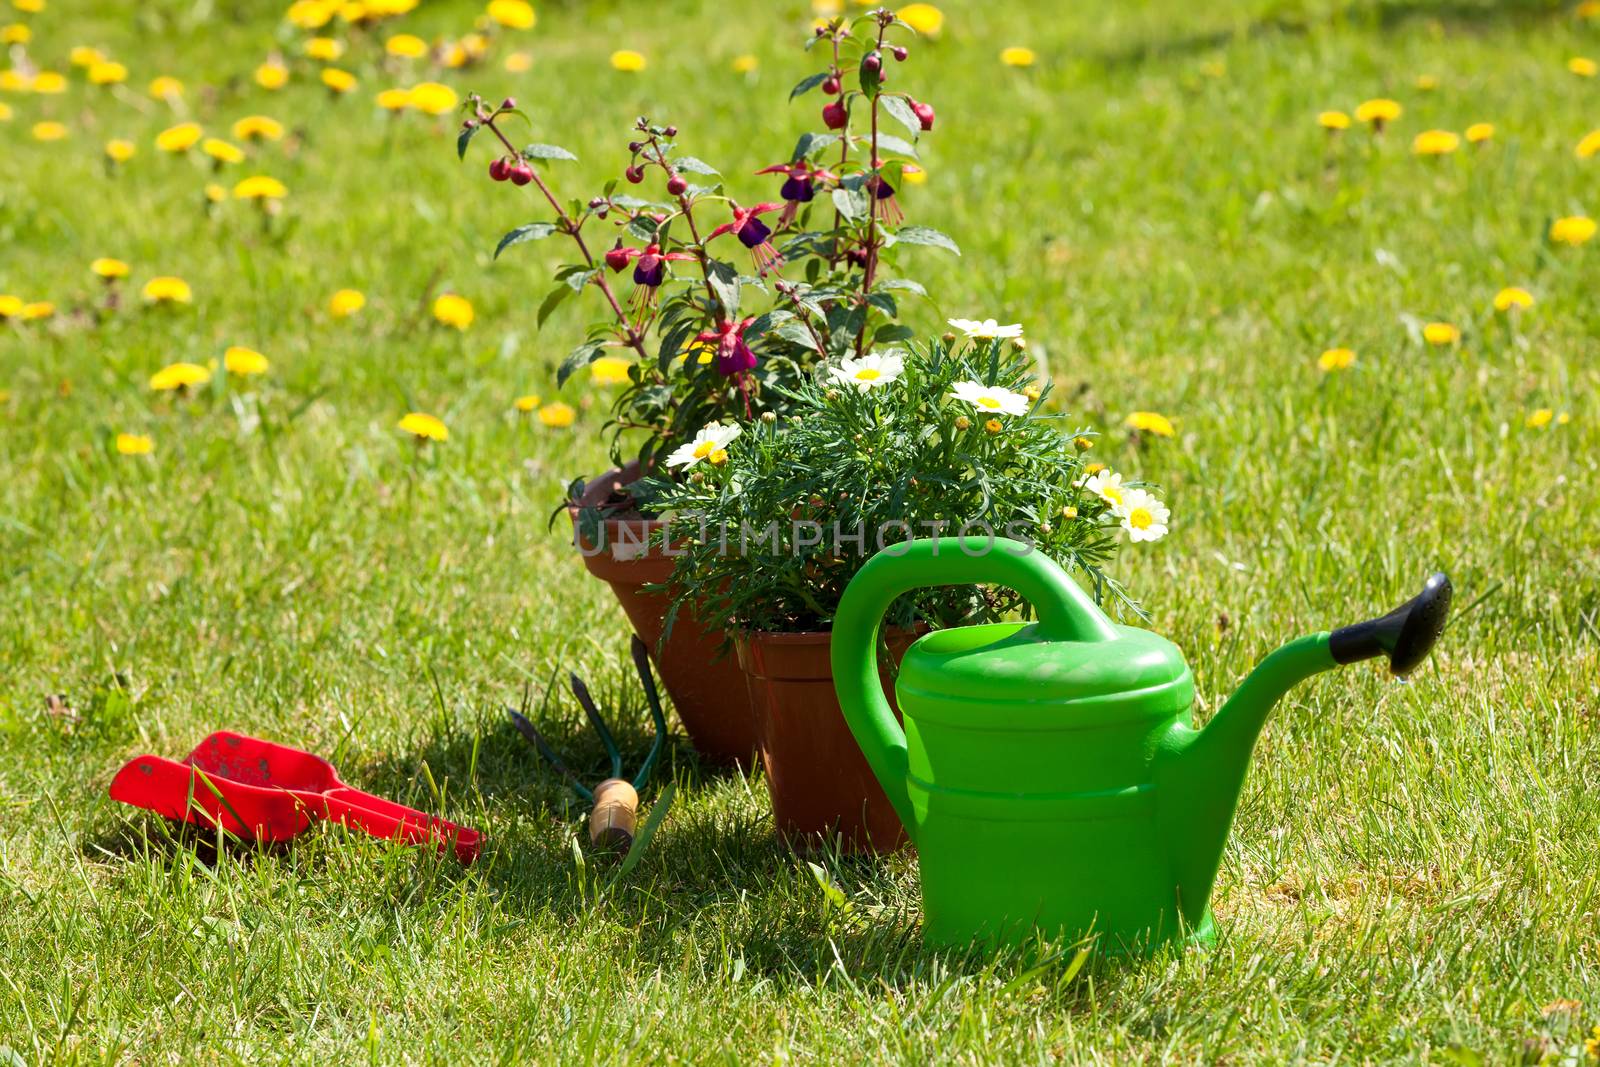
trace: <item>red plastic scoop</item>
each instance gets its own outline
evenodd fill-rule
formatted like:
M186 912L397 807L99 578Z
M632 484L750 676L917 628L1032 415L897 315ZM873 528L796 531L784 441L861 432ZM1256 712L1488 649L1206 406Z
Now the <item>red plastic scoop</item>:
M283 842L305 830L313 818L328 819L379 837L453 848L461 863L470 864L478 857L482 834L345 785L330 762L311 753L230 732L217 732L204 739L182 762L150 755L138 756L119 771L109 787L112 798L171 818L225 829L242 837Z

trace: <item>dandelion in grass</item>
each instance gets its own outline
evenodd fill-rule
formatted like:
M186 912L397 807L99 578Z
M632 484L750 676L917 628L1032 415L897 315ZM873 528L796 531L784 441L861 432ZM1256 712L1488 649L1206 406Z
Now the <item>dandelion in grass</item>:
M1131 489L1124 488L1122 475L1095 463L1089 474L1078 483L1079 487L1085 489L1106 503L1114 510L1121 510Z
M725 425L713 422L705 425L696 435L694 439L671 452L666 460L668 467L688 469L705 460L717 466L726 459L726 450L741 433L739 425ZM720 454L722 461L716 459Z
M149 379L149 389L159 392L174 392L182 395L192 389L211 382L213 372L205 366L191 362L176 362L161 369Z
M255 69L253 76L257 85L266 90L273 91L282 89L287 83L289 79L289 71L281 62L270 61L259 66Z
M319 29L327 25L332 19L339 5L322 0L295 0L289 6L285 18L295 26L305 30Z
M64 124L54 121L41 121L35 123L31 129L31 134L36 141L45 142L54 142L67 139L69 131Z
M1030 48L1019 46L1011 46L1002 50L999 57L1002 64L1009 67L1020 68L1025 68L1033 66L1037 59L1036 53Z
M1165 536L1168 531L1169 509L1153 495L1143 489L1128 489L1120 511L1121 525L1133 542L1151 542Z
M328 309L331 315L336 318L346 318L361 311L366 306L366 299L363 293L354 289L346 288L338 290L329 298Z
M1549 408L1540 408L1529 412L1525 419L1525 427L1532 429L1542 429L1548 427L1554 419L1554 411Z
M375 101L380 109L392 114L400 112L408 108L411 104L411 95L409 90L398 88L391 88L382 91L378 94Z
M1600 73L1600 64L1588 57L1573 57L1566 62L1567 69L1575 75L1585 78L1593 78Z
M527 0L490 0L486 10L487 17L493 22L508 29L525 30L531 29L536 25L537 19L535 10Z
M287 187L279 180L273 177L264 175L255 175L242 180L233 187L232 194L235 199L263 202L281 200L288 195Z
M203 130L199 124L192 122L185 122L162 131L156 138L156 147L161 151L174 154L186 152L199 143L203 136Z
M429 115L438 116L452 111L457 106L458 98L454 90L447 86L436 82L423 82L413 87L410 92L412 107Z
M518 51L507 55L503 63L504 70L509 73L524 73L532 69L534 59L530 53Z
M154 442L149 435L128 433L123 432L116 435L115 442L116 451L122 456L146 456L152 454L154 450Z
M1126 416L1125 425L1130 429L1163 437L1174 437L1175 429L1169 418L1157 412L1145 411L1136 411Z
M413 59L424 57L428 51L428 46L422 38L411 34L401 33L389 37L385 42L385 53L398 58Z
M130 272L130 267L126 262L119 259L107 257L101 257L93 260L90 265L91 272L106 282L111 283L128 276Z
M12 5L17 11L25 13L34 14L40 13L45 10L47 5L46 0L12 0Z
M21 298L11 294L0 294L0 320L7 320L19 317L24 306L24 302Z
M329 67L322 70L320 76L322 83L336 96L342 96L354 90L358 83L355 75L348 71L339 68Z
M599 387L606 387L629 384L632 364L629 360L611 356L603 356L589 364L591 383Z
M1435 346L1443 346L1455 344L1460 340L1460 330L1452 324L1441 322L1431 322L1424 325L1422 333L1425 341L1429 344Z
M945 17L941 9L931 4L918 2L906 5L895 12L897 18L922 35L931 37L938 36L943 28Z
M541 424L547 427L556 428L567 428L574 424L576 417L576 412L571 406L561 402L555 402L539 408L538 417Z
M1469 125L1465 131L1465 138L1470 144L1477 145L1485 144L1493 138L1496 132L1495 125L1485 122L1480 122Z
M134 158L137 153L137 147L133 142L125 139L112 139L105 144L104 153L108 162L113 165L120 165Z
M32 33L29 27L19 22L0 28L0 44L11 45L26 45L32 40Z
M45 70L37 72L34 76L31 85L32 91L39 94L52 95L63 94L67 89L67 78L59 72Z
M1437 76L1429 74L1424 74L1416 77L1414 81L1415 87L1420 91L1427 92L1431 92L1438 89L1440 83Z
M252 115L237 120L232 127L232 134L235 139L249 143L281 140L285 134L285 129L282 123L275 119L264 115Z
M104 61L93 64L88 70L87 77L91 85L106 86L120 84L126 81L129 73L127 68L124 64L114 61Z
M1346 370L1353 366L1356 361L1356 356L1354 351L1348 348L1340 347L1325 350L1318 356L1318 365L1320 370L1324 372L1330 372Z
M148 95L155 99L171 102L180 99L184 96L185 88L180 80L172 76L162 75L152 79L147 88Z
M1581 245L1593 238L1596 232L1596 221L1586 216L1569 216L1556 219L1551 225L1549 231L1549 238L1552 242L1574 246Z
M201 152L214 161L217 170L226 165L242 162L245 157L243 150L231 143L218 138L207 138L201 143Z
M972 405L975 409L985 413L1019 416L1027 414L1031 404L1026 395L996 386L988 386L975 380L955 383L949 396Z
M519 412L525 414L532 413L538 410L541 402L541 397L536 394L527 394L514 399L513 406Z
M345 52L345 47L344 43L335 38L323 36L309 38L305 43L304 48L305 53L309 58L324 62L333 62L342 57Z
M1600 128L1585 135L1577 144L1575 148L1575 155L1580 159L1590 159L1600 153Z
M844 358L838 366L829 367L829 374L835 381L863 392L890 384L902 376L905 362L900 354L882 354L873 352L858 358Z
M1526 289L1518 287L1507 287L1500 290L1493 299L1493 306L1495 311L1501 313L1524 310L1533 306L1535 299L1531 293Z
M445 293L438 297L432 305L432 314L439 323L463 331L470 327L476 317L473 305L465 298L453 293Z
M981 320L970 320L954 318L946 320L949 325L963 332L968 339L991 340L1003 338L1016 338L1022 336L1023 328L1020 323L1002 325L992 318Z
M1318 125L1331 134L1336 134L1349 128L1351 121L1349 115L1342 111L1336 110L1327 110L1319 113L1317 119Z
M1401 105L1392 99L1382 98L1375 98L1362 102L1355 111L1355 117L1358 121L1368 124L1374 133L1381 133L1387 124L1397 120L1403 112Z
M23 304L18 317L24 321L35 321L53 317L56 310L54 303L49 301L34 301Z
M758 70L760 65L758 57L752 54L742 54L735 57L730 64L734 73L748 75Z
M224 353L223 366L227 373L234 376L246 377L266 375L270 368L270 362L261 352L243 346L229 346Z
M1412 148L1414 154L1425 156L1441 156L1455 152L1459 147L1460 137L1451 131L1439 130L1428 130L1416 135L1413 141Z
M820 25L826 25L827 20L841 15L843 11L843 0L811 0L811 10L816 17L815 24Z
M8 104L0 103L0 122L9 121L13 118L14 113L12 108Z
M203 189L203 195L208 209L228 200L228 191L223 185L213 182L205 185Z
M638 51L624 49L612 52L609 61L612 68L618 71L632 73L643 71L647 65L647 58Z
M420 444L424 442L443 442L449 439L449 431L443 422L433 415L419 412L411 412L404 416L398 424L398 428L411 435Z
M0 91L25 93L31 90L32 78L18 70L8 68L0 71Z
M192 302L192 291L188 283L181 278L174 276L159 276L150 279L143 288L142 295L146 302L154 305L185 304Z

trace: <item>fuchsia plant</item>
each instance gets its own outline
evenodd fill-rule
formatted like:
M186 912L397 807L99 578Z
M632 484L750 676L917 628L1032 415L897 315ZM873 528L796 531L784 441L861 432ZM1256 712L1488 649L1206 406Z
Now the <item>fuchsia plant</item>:
M752 203L733 200L714 167L680 150L678 128L639 118L633 129L628 166L593 198L562 205L542 168L551 161L576 159L565 149L540 143L517 149L505 131L510 116L526 117L509 98L495 108L473 94L457 145L461 156L483 130L492 133L503 150L488 166L491 179L530 186L556 217L515 228L502 238L495 254L522 242L563 234L573 242L579 258L555 271L555 284L536 311L539 325L573 293L598 289L608 312L560 365L559 382L602 355L631 354L630 384L618 398L611 423L614 459L633 443L645 469L711 422L786 410L789 395L812 376L818 365L903 343L912 332L900 324L896 292L927 297L919 283L889 274L901 245L932 245L960 254L952 239L928 227L905 225L895 191L906 165L918 156L914 140L934 125L933 107L891 87L885 56L904 63L911 51L887 35L916 32L885 9L819 25L805 47L825 50L826 66L793 87L791 101L819 88L829 98L820 110L825 132L805 132L785 160L755 172L782 176L775 200ZM623 183L643 186L659 176L662 200L620 193ZM750 254L748 273L734 262L735 242ZM615 281L631 268L632 295L620 294ZM887 132L890 119L909 133L910 141Z

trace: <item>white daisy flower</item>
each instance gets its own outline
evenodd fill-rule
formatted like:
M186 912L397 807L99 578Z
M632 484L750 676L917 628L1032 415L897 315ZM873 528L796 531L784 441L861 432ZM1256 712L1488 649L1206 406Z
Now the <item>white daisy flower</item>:
M1022 336L1023 328L1020 323L1005 325L998 324L994 318L983 320L949 319L949 325L964 332L968 338L988 340L999 338L1013 338Z
M893 382L901 376L904 366L903 358L897 354L881 355L875 352L856 359L845 358L838 366L828 368L831 376L840 383L852 386L864 391Z
M741 428L737 425L726 426L714 422L708 424L699 431L693 440L681 446L669 455L666 462L669 467L691 467L703 459L716 464L725 461L727 446L741 434Z
M976 381L956 382L950 395L971 404L980 411L987 413L997 413L1020 416L1027 414L1032 402L1026 395L998 387L986 386Z
M1127 489L1121 513L1123 529L1128 530L1132 542L1144 542L1158 540L1168 532L1169 509L1149 492L1141 489Z
M1123 486L1121 475L1104 468L1079 481L1078 486L1089 490L1110 505L1116 514L1122 515L1128 494L1137 491Z

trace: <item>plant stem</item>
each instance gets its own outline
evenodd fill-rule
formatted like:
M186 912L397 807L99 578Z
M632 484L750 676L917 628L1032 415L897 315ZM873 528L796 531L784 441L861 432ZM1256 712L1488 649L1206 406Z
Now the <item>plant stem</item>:
M701 239L692 214L692 204L686 192L678 196L680 212L686 223L693 239L693 248L702 271L703 284L712 308L722 307L722 302L718 299L710 281L709 256ZM668 165L655 135L651 133L649 143L655 153L655 160L669 176L676 174ZM732 313L731 309L723 308L724 312L731 318Z

